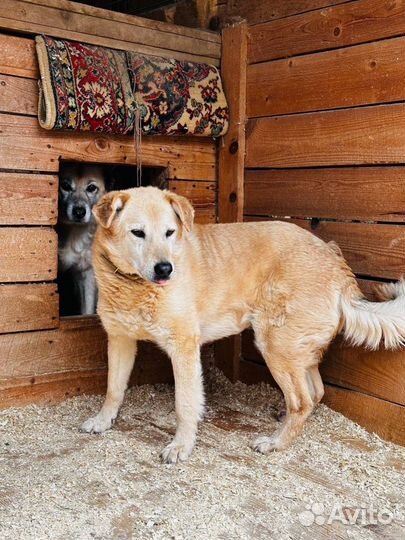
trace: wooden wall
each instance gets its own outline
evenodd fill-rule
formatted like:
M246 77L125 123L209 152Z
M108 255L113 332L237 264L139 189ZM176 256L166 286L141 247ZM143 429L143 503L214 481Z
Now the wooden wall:
M405 2L385 0L313 0L303 1L287 0L241 1L231 2L234 12L247 16L249 23L246 114L247 127L243 214L248 221L277 217L293 221L324 239L337 241L348 261L361 280L361 285L368 294L374 280L396 280L405 272ZM326 402L387 438L405 443L405 351L370 353L358 348L351 348L338 341L331 348L322 369L324 379L328 384ZM262 370L262 360L252 345L252 335L243 335L241 377L247 380Z
M57 273L57 237L54 227L57 221L58 170L62 159L104 163L136 164L136 157L132 138L85 133L77 134L51 132L40 129L36 118L38 93L37 83L38 71L32 35L43 32L58 37L64 37L117 48L133 49L176 58L202 59L219 65L221 41L220 35L210 32L188 29L106 11L62 0L5 0L0 3L0 250L0 407L41 400L51 401L75 393L103 390L106 378L105 335L96 319L59 320L58 292L55 281ZM191 198L196 207L197 220L201 222L215 222L217 181L216 146L212 140L199 138L145 137L143 141L142 158L144 166L161 166L167 169L170 188ZM162 381L171 379L171 368L161 354L147 347L142 350L134 377L136 381Z

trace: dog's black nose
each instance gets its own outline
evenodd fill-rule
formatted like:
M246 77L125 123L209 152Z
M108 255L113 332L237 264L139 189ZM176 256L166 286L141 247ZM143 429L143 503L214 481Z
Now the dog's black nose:
M161 263L157 263L154 267L154 270L157 277L161 279L167 279L173 271L173 267L171 263L169 262L159 262Z
M81 219L85 216L86 212L86 208L82 206L74 206L72 212L73 216L78 219Z

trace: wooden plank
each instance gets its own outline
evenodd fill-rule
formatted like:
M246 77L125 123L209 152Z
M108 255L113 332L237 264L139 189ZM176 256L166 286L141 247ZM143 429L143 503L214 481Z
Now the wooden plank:
M57 292L57 288L55 284L25 284L23 285L0 285L0 333L21 332L23 331L56 328L59 323L59 300Z
M241 221L243 217L243 177L245 153L246 94L246 61L247 39L247 27L245 23L225 28L223 32L222 71L223 82L230 110L230 119L229 130L222 140L219 149L219 171L218 215L220 222L230 222Z
M331 408L343 414L369 431L377 434L384 439L401 445L405 445L405 407L376 398L365 394L328 385L325 385L325 395L323 402Z
M195 222L201 224L206 224L215 223L216 221L216 207L211 205L211 206L200 207L196 207L195 212Z
M35 118L0 114L0 159L3 169L33 170L59 172L59 159L103 163L137 164L133 138L126 136L109 136L90 133L72 133L42 130ZM210 180L215 178L216 147L212 140L198 137L144 137L142 141L142 161L144 166L156 166L169 167L176 165L176 178L193 178L198 173L204 173L202 180ZM193 174L194 167L197 172Z
M74 13L90 16L120 23L130 24L134 26L134 31L138 27L152 31L196 38L205 41L216 43L221 43L221 35L210 30L199 28L191 28L184 26L156 21L143 17L135 16L96 7L68 0L24 0L25 2L38 5L55 8Z
M182 181L169 179L168 182L168 188L172 191L189 199L195 208L215 205L216 199L216 182L197 182L185 180Z
M330 347L321 368L322 376L325 381L338 386L358 391L398 404L405 405L405 350L389 351L383 349L376 351L369 351L360 347L349 347L342 339L338 339Z
M247 40L247 24L243 22L236 25L225 28L222 35L222 54L221 65L222 77L230 111L230 121L228 131L222 139L219 147L218 162L218 221L224 223L243 221L244 187L245 135L246 117L246 84ZM221 369L230 380L235 382L239 378L238 371L240 360L240 336L232 336L216 343L214 347L215 364Z
M249 120L247 132L247 153L245 166L252 168L277 167L285 168L290 167L377 164L393 164L405 162L405 104L397 104L347 109L324 112L255 119Z
M48 228L0 227L0 252L2 255L0 258L0 282L50 281L56 278L57 270L57 251L58 249L56 232L52 229Z
M105 394L107 383L107 369L90 369L64 373L47 375L41 375L27 380L11 383L10 386L0 389L0 409L12 407L19 407L32 404L43 405L53 405L72 397L84 394L90 395L95 394ZM80 424L80 419L78 419L78 428Z
M58 177L53 175L41 175L14 173L0 173L0 225L56 225L57 217L58 193Z
M70 3L65 9L58 3L58 7L52 7L22 0L3 0L0 5L0 29L15 30L31 34L46 34L73 40L120 49L130 50L172 57L179 57L214 63L218 63L220 55L220 43L202 40L198 38L154 30L139 26L135 27L131 24L123 21L118 24L108 18L97 17L83 13L76 13L70 10Z
M315 221L300 219L283 219L283 220L297 225L307 230L327 242L333 240L339 245L347 262L354 272L363 276L377 277L397 280L403 276L405 271L405 229L403 225L331 222L323 221ZM251 217L247 216L245 221L261 221L262 217Z
M405 90L403 82L405 75L405 37L401 37L327 52L302 56L287 60L281 60L248 66L247 79L247 117L259 117L357 106L392 102L405 100ZM403 24L405 33L405 8L404 6Z
M401 0L393 2L389 0L359 0L339 5L334 5L326 9L318 10L280 20L257 25L251 28L248 52L248 62L253 63L315 51L335 48L397 36L405 34L405 2ZM329 4L340 4L334 1Z
M322 222L317 223L315 228L311 227L311 222L306 220L293 220L293 222L313 233L327 242L333 240L339 245L349 265L355 273L362 275L392 279L399 279L405 274L405 228L401 225L391 225L356 223Z
M0 75L0 112L15 113L36 116L37 112L38 94L38 85L35 80L5 75Z
M38 67L35 54L35 46L33 40L4 34L0 34L0 73L10 75L36 79L38 76Z
M356 422L369 431L376 433L384 439L400 444L405 445L405 407L361 393L325 384L325 395L323 401L326 405ZM240 369L241 381L247 384L256 384L261 382L265 382L274 385L271 376L266 366L251 362L242 360Z
M360 167L301 169L245 170L245 215L268 215L282 217L287 216L329 218L348 220L405 222L405 166L394 166L390 167Z
M4 334L0 336L0 389L7 388L21 384L26 384L33 378L49 374L53 376L59 373L73 372L97 369L105 369L107 364L106 335L99 322L95 320L93 324L78 325L70 328L63 325L62 320L60 329L44 331L28 332L17 334Z
M224 3L223 0L217 0L218 8L218 15L226 21L228 17L237 16L246 19L250 25L253 25L267 21L286 17L320 8L323 8L335 4L341 4L346 3L350 0L248 0L228 0Z

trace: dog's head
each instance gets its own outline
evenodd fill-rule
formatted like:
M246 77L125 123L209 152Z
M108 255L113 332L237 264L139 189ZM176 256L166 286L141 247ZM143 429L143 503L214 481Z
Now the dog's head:
M66 164L61 167L59 186L59 218L62 223L75 224L87 224L93 219L92 210L94 206L106 192L106 182L102 167L95 165L71 164Z
M124 273L136 274L149 281L161 285L166 285L175 274L185 236L192 229L194 214L193 207L187 199L170 192L160 190L154 187L145 187L107 193L92 210L99 225L98 237L101 241L106 254L116 267Z

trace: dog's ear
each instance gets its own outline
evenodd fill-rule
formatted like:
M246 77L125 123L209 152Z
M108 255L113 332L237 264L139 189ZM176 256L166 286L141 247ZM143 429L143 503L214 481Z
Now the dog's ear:
M171 192L167 192L166 196L170 203L174 211L178 217L185 229L189 232L192 228L194 220L194 209L188 199L184 197Z
M118 212L120 212L130 197L126 192L110 192L103 196L93 209L93 213L98 224L107 229L110 228L112 223Z

